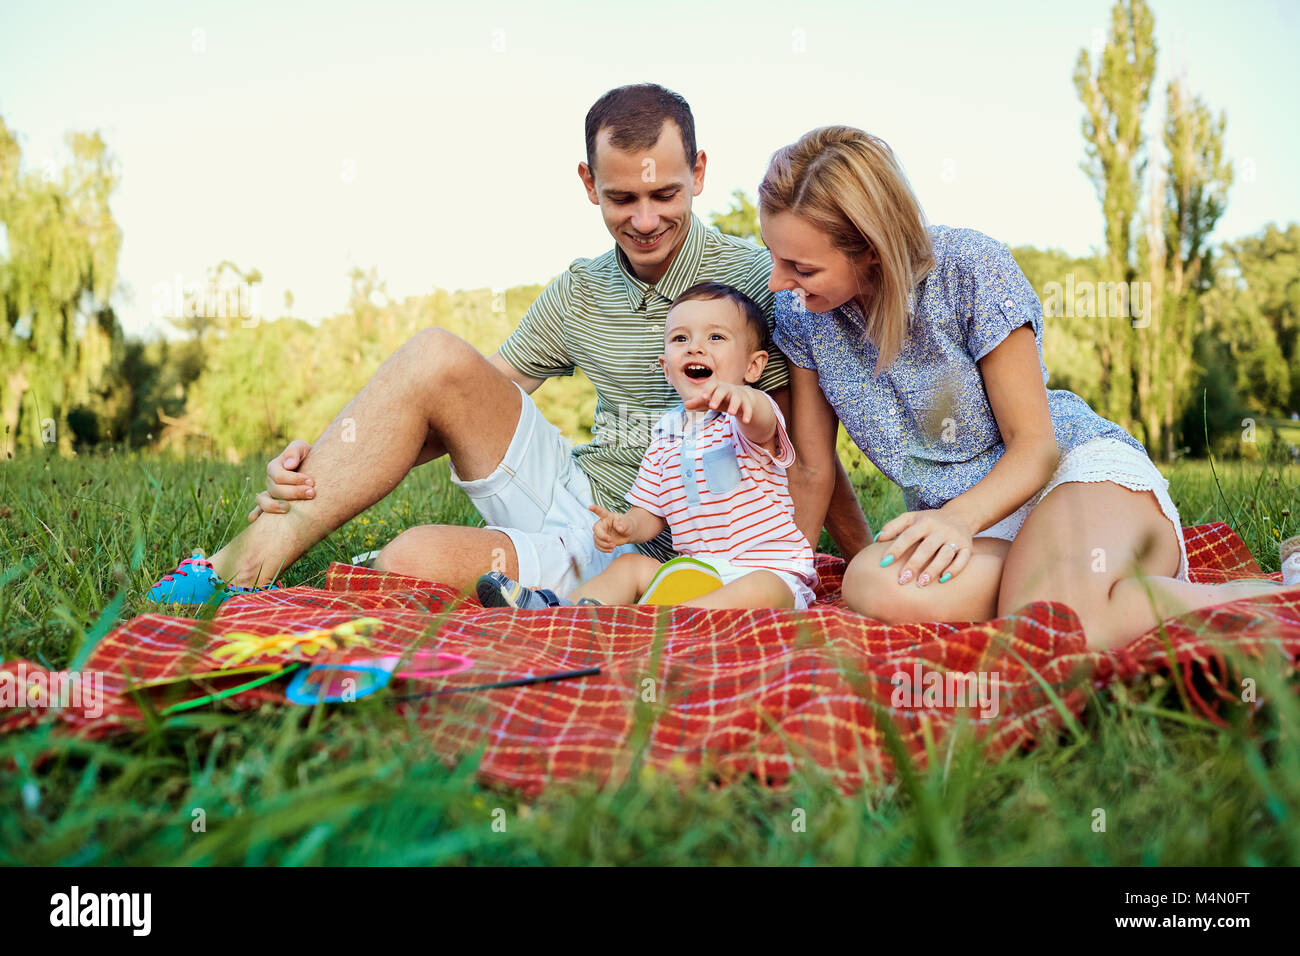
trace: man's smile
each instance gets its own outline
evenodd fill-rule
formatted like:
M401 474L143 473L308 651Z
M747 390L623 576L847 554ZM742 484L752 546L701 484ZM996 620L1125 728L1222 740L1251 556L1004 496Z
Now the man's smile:
M656 248L664 236L673 228L669 227L647 239L645 239L633 233L626 233L637 248L648 251Z

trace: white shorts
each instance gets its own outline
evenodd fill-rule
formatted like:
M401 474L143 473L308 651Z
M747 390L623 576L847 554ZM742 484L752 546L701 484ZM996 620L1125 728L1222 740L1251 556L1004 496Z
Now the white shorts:
M452 481L466 493L489 528L506 533L514 546L518 561L518 581L525 586L549 588L561 596L604 569L620 554L638 552L634 544L626 544L607 554L596 550L592 531L598 517L587 508L595 503L589 480L572 456L573 442L541 414L530 396L516 384L522 399L518 423L502 461L486 478L462 480L449 460Z
M1014 539L1033 508L1054 488L1066 482L1112 482L1134 491L1152 491L1165 515L1173 525L1181 554L1177 578L1187 580L1188 564L1180 517L1168 491L1168 482L1146 454L1117 439L1096 438L1082 444L1063 455L1054 474L1039 492L1022 507L974 537L994 537L1009 541Z
M692 558L706 563L717 571L724 585L728 584L747 574L761 570L775 574L788 586L794 598L794 609L807 609L816 599L815 593L801 576L793 572L767 567L759 567L734 564L710 555L692 554Z

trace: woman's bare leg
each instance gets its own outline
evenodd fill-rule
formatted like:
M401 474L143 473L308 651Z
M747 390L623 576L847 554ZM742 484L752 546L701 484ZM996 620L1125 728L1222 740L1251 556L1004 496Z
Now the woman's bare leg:
M886 568L881 568L880 563L892 542L873 543L861 551L846 567L842 588L843 597L850 609L873 619L892 624L939 621L944 622L967 622L988 620L996 616L1000 580L1009 542L997 538L975 537L971 559L963 570L945 583L931 582L922 587L913 582L898 584L899 569L909 560L915 546L907 550Z
M1163 620L1195 609L1276 591L1277 583L1250 580L1224 585L1197 584L1175 579L1180 555L1176 533L1151 491L1133 491L1111 482L1070 482L1053 489L1032 511L1007 554L998 601L998 613L1005 614L1035 600L1059 601L1072 607L1081 618L1088 648L1105 649L1134 639Z

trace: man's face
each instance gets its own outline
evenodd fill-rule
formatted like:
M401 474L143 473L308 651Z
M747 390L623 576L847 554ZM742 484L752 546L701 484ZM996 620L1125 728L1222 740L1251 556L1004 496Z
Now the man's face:
M816 313L829 312L851 299L862 296L867 290L860 288L858 271L865 271L865 267L877 260L871 251L863 258L856 271L852 262L842 251L834 247L828 236L799 216L788 212L773 215L761 215L761 236L772 258L772 270L768 286L772 291L793 290L802 299L807 310Z
M677 124L665 120L657 143L648 150L623 151L609 144L610 129L602 129L597 135L594 154L595 172L585 163L579 163L579 172L591 201L599 205L608 230L623 251L638 278L653 285L666 273L690 227L692 198L702 192L706 159L704 152L699 150L693 166L687 160Z
M755 349L749 325L737 304L727 299L685 301L672 308L667 316L664 354L658 359L669 383L684 400L701 390L706 383L720 380L732 384L751 384L759 379L768 358L767 351Z

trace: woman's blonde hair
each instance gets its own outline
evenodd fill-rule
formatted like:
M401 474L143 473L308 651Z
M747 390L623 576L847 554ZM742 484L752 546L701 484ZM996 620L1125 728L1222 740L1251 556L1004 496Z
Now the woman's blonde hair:
M853 127L837 125L815 129L773 154L759 191L759 209L766 214L794 213L828 236L834 247L844 253L853 264L866 305L866 336L878 347L877 373L888 366L899 353L907 333L908 294L935 266L924 213L890 147L883 140ZM868 270L877 274L868 282L868 272L858 271L858 262L871 249L880 260Z

